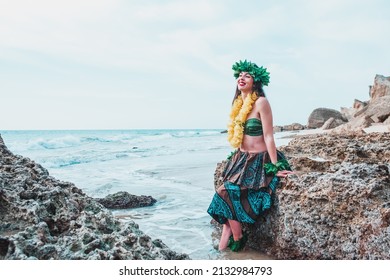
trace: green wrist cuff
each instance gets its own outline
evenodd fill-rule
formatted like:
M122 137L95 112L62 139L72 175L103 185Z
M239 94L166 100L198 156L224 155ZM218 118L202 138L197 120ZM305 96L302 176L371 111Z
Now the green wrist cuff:
M287 160L283 159L278 161L274 164L272 163L268 163L264 164L264 168L267 175L268 174L276 175L278 171L285 170L289 170L290 168L289 164L288 164Z

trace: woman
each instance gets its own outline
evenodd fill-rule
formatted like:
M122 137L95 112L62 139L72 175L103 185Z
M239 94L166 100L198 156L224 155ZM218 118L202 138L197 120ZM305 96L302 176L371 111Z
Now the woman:
M207 211L216 221L223 225L222 233L218 250L223 250L228 247L233 251L239 251L244 247L248 237L242 230L241 223L255 223L257 217L271 207L271 196L275 191L279 181L279 177L285 177L292 173L288 163L281 152L277 151L274 140L272 114L270 105L264 94L263 87L269 84L269 73L264 68L246 60L235 63L232 68L237 79L237 86L232 106L228 128L228 139L231 145L236 149L230 157L222 174L224 183L217 190Z

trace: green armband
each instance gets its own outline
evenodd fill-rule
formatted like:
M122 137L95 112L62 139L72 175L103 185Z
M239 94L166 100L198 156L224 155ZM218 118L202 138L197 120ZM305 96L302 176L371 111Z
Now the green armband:
M274 164L272 163L268 163L264 164L265 173L268 174L276 175L278 171L285 170L289 170L290 168L289 164L288 164L287 160L283 159L278 161Z

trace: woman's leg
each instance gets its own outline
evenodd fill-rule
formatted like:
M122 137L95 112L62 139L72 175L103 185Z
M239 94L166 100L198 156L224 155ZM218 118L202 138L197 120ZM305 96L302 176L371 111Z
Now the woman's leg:
M221 237L219 245L219 250L221 251L226 249L228 244L229 238L231 236L232 232L231 228L228 221L223 226Z
M229 248L234 252L237 252L243 249L244 248L248 238L247 235L248 234L243 233L241 223L237 221L233 220L228 220L233 234L233 239L235 240L228 244Z
M221 251L226 249L229 241L230 236L232 235L232 231L228 220L223 226L221 237L219 245L219 250ZM219 196L219 197L224 198L229 197L225 188L224 184L222 184L216 191Z
M233 234L233 239L236 241L241 239L243 235L242 230L241 223L235 220L228 220L229 226L230 224L231 231Z

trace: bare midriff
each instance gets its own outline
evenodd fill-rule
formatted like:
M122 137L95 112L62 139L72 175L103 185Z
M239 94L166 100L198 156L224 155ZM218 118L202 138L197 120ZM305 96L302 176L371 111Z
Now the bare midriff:
M267 149L263 136L254 136L244 135L242 143L240 147L241 152L258 153L265 152Z

